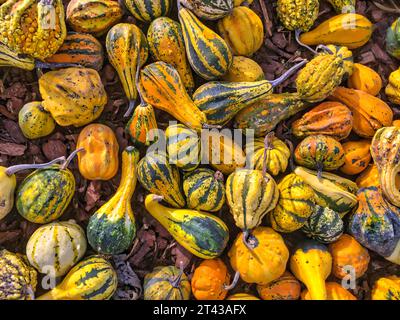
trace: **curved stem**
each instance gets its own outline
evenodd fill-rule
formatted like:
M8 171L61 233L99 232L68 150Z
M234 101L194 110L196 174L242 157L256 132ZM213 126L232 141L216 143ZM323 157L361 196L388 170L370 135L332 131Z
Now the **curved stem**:
M286 139L285 138L285 142L288 146L290 151L289 164L290 168L292 172L295 170L294 159L293 161L294 153L294 149L293 144L290 140Z
M178 12L179 14L179 12L183 7L181 3L181 0L177 0L177 4Z
M265 180L266 179L267 163L269 153L266 151L272 149L272 141L274 137L274 132L270 132L265 136L264 143L264 148L263 161L262 174Z
M335 53L332 50L325 45L320 44L320 45L317 46L316 49L317 52L321 49L333 55Z
M297 43L301 46L307 49L315 54L317 54L319 53L310 47L311 46L306 45L300 41L299 37L302 31L298 29L296 30L295 31L295 38Z
M71 153L62 165L61 167L61 171L62 170L66 169L72 160L77 154L79 152L84 150L84 148L80 148L76 150Z
M223 285L224 290L228 291L233 289L236 286L240 276L240 272L238 271L236 271L234 277L234 278L231 284L229 285Z
M245 245L248 249L252 251L258 244L258 240L251 234L250 230L246 229L243 231L242 239Z
M283 74L278 78L270 82L272 86L273 87L274 87L280 84L286 80L299 69L303 66L309 61L306 60L304 60L292 67Z
M160 202L164 200L164 197L159 195L154 194L153 197L154 200L158 202Z
M64 162L67 160L66 159L63 155L62 157L56 158L49 162L41 164L23 164L12 166L6 169L5 173L9 176L13 175L14 174L19 171L31 169L37 169L46 168L56 163L60 162Z
M183 264L181 260L180 265L180 272L176 278L175 279L171 279L170 281L171 285L175 288L178 288L180 284L184 271Z
M131 114L135 106L135 102L134 100L130 100L128 105L128 109L127 110L123 116L124 117L129 117Z

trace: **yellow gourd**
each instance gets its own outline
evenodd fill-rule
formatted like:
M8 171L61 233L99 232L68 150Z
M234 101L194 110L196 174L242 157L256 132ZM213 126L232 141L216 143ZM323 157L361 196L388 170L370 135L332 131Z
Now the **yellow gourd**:
M55 122L50 113L43 108L42 103L43 102L36 101L25 104L18 114L18 121L22 132L26 138L31 139L35 139L40 138L46 136L50 134L54 131L55 127Z

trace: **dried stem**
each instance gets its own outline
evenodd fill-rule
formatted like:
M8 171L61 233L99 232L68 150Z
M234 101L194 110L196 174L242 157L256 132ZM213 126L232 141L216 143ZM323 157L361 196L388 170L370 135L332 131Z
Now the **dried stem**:
M6 169L5 173L9 176L10 176L16 173L17 172L30 169L37 169L46 168L56 163L60 162L64 162L67 160L66 159L63 155L62 157L56 158L49 162L41 164L23 164L12 166Z

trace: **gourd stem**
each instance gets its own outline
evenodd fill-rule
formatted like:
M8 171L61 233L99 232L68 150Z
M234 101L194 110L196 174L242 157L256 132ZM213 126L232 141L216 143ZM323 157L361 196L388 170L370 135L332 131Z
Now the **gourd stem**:
M10 176L18 172L23 170L34 169L46 168L52 165L53 164L60 162L64 162L67 160L66 159L63 155L62 157L56 158L49 162L41 164L23 164L12 166L6 169L5 173L9 176Z
M130 100L129 103L128 108L123 117L129 117L133 110L135 105L135 100Z
M233 289L236 286L239 279L240 273L239 271L236 271L234 277L234 278L231 284L229 285L223 285L224 290L228 291Z
M177 4L178 14L179 12L182 8L181 0L177 0Z
M214 178L219 181L224 182L224 177L222 172L220 171L216 171L214 175Z
M321 162L317 162L316 164L317 174L317 178L320 180L322 178L323 164Z
M285 138L285 142L288 146L290 151L289 163L291 171L294 171L295 169L294 160L293 162L294 150L293 144L290 140L286 139Z
M270 132L265 136L264 143L263 165L262 170L262 174L264 179L266 180L266 176L267 166L268 155L269 155L267 151L268 150L272 149L272 141L274 137L274 132Z
M153 197L154 200L158 202L160 202L165 198L162 196L154 194Z
M248 249L252 251L258 244L257 239L253 237L255 239L251 241L251 243L250 244L249 238L251 235L251 234L250 230L246 229L244 230L243 231L243 238L242 238L245 245Z
M317 54L319 53L310 47L311 46L306 45L300 41L299 37L301 33L301 30L297 30L299 29L295 30L295 38L297 43L301 46L307 49L315 54Z
M320 45L319 44L316 48L317 53L319 49L321 49L327 52L328 52L328 53L333 55L334 54L332 50L326 46L321 44Z
M283 74L278 78L272 81L269 81L273 88L274 87L280 84L286 80L299 69L307 63L307 60L304 60L292 67Z
M36 68L45 69L55 69L59 68L76 67L82 67L82 65L70 63L47 63L39 61L35 61L35 66Z
M72 160L77 154L79 152L84 150L84 148L80 148L76 150L71 153L62 165L61 167L61 171L62 170L66 169Z
M175 288L178 288L180 284L184 271L183 264L181 260L180 263L180 271L178 275L175 279L171 279L170 281L171 285Z
M28 286L27 288L27 292L31 300L35 300L35 295L34 291L31 286Z

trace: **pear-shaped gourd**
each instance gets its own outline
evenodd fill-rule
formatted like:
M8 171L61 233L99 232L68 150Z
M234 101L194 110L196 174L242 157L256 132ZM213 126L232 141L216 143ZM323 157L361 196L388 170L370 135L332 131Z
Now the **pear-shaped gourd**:
M230 13L233 9L234 1L232 0L181 0L181 2L185 7L189 9L197 16L202 19L209 20L217 20L222 18Z

